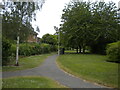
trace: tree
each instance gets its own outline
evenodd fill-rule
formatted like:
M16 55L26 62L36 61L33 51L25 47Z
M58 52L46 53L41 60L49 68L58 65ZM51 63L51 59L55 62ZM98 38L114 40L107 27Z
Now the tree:
M120 31L118 28L119 26L118 21L119 21L117 17L117 10L115 4L112 2L107 3L103 2L97 2L93 3L87 2L71 1L63 11L62 18L61 16L63 24L61 25L60 30L62 39L61 39L64 46L71 47L78 49L78 47L81 53L81 48L83 48L83 52L85 52L85 48L86 46L90 46L93 51L95 51L95 53L102 53L104 50L106 46L106 44L111 42L118 41L120 35L117 33Z
M64 44L65 42L67 46L70 45L68 46L75 47L77 50L79 47L81 53L81 48L83 48L83 52L86 50L84 49L87 44L89 43L91 35L90 37L90 34L88 34L90 31L90 24L91 26L90 21L91 15L90 8L90 4L85 2L74 2L74 1L69 4L71 5L67 5L69 6L63 10L64 14L62 16L62 20L64 23L61 28L62 34L64 36L62 36L65 40ZM77 51L78 53L78 50Z
M91 28L94 30L93 34L94 32L94 36L95 36L93 41L91 45L90 44L92 52L95 53L100 53L105 54L105 49L107 44L113 42L118 41L118 33L119 29L117 27L118 23L117 16L117 10L115 4L112 2L107 3L103 2L95 2L92 7L93 7L92 9L93 19L92 17L93 21L93 25L95 25Z
M42 43L48 43L46 44L56 45L57 43L57 39L56 35L47 34L43 35L43 36L41 40Z
M2 26L3 24L3 34L5 37L9 37L12 40L16 40L16 38L18 35L18 33L21 39L25 39L29 33L29 31L33 30L30 22L31 22L34 17L34 21L35 19L36 13L34 12L42 7L40 6L44 3L43 2L39 3L31 2L14 2L10 1L12 2L4 2L5 9L4 7L3 12L3 19L2 24L3 22ZM45 0L41 0L43 1ZM39 0L38 2L40 2Z
M30 30L31 30L31 26L32 27L30 23L34 17L34 21L35 19L35 15L36 17L35 11L41 8L43 3L44 2L37 4L39 3L35 4L35 2L15 2L9 1L11 2L4 2L5 9L4 7L3 12L3 29L4 33L3 31L5 37L8 38L9 38L10 35L11 39L15 40L15 38L17 38L17 42L16 57L16 64L18 67L18 59L19 43L19 36L20 38L20 39L22 39L21 37L27 36L28 35ZM5 26L8 25L8 27ZM8 34L5 33L7 32ZM8 33L11 32L13 33ZM43 1L45 0L41 0Z

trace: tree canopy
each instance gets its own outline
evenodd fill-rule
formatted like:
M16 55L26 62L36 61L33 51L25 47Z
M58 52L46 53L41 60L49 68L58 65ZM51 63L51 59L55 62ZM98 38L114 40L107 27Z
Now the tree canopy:
M15 2L11 1L9 2L5 2L3 3L4 7L2 11L3 15L2 24L3 36L7 38L12 40L16 40L17 35L19 35L21 40L25 40L27 36L28 36L30 32L34 30L32 27L31 22L34 18L35 21L36 17L35 18L36 14L35 11L38 10L40 10L44 2L44 0L40 0L40 1L38 0L38 2ZM37 29L38 31L38 28Z
M47 34L43 35L43 36L41 40L42 43L48 43L46 44L56 45L57 43L57 36L56 35Z
M120 25L118 24L119 22L117 15L117 9L115 5L115 3L111 2L107 3L103 2L93 2L95 3L85 2L75 1L73 0L63 9L62 20L63 23L60 28L61 37L61 41L64 46L66 47L70 47L78 49L79 48L81 53L81 48L83 48L83 53L84 51L86 46L90 46L92 51L94 52L94 50L98 52L103 52L103 49L105 49L106 44L110 42L112 42L120 40L120 29L118 28Z

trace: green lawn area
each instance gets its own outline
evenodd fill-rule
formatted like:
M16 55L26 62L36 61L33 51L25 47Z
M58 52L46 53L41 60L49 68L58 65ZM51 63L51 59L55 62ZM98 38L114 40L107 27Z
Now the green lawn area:
M28 69L33 68L38 66L49 56L53 55L55 53L50 53L52 54L44 54L32 56L21 58L19 60L19 66L14 66L15 62L12 62L12 64L8 66L3 66L2 68L3 72L6 71L14 71Z
M17 77L7 78L3 79L3 86L2 84L3 88L67 88L61 85L57 82L51 79L43 77L29 76L26 77Z
M66 54L64 55L60 55L57 60L57 62L60 67L61 68L66 71L74 75L89 81L91 82L95 82L99 84L108 86L113 87L118 87L118 64L116 63L106 62L107 57L103 55L86 54Z

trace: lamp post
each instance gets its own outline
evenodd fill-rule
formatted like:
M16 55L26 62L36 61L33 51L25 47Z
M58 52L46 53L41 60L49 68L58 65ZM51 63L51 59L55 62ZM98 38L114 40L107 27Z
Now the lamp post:
M60 30L58 28L58 55L60 55Z
M54 26L54 28L58 34L58 55L60 55L60 29L59 31L58 27Z

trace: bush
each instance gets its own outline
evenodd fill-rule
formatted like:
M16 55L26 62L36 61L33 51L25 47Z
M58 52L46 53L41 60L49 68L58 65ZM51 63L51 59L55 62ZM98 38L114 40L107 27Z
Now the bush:
M42 51L43 55L45 53L50 53L50 45L48 44L41 44Z
M26 44L20 44L19 47L19 55L26 56L35 55L47 53L53 52L57 50L57 48L58 47L47 44L42 44L32 43L28 43ZM15 56L16 56L16 44L12 44L11 51L12 55Z
M9 42L10 41L5 38L3 38L2 41L2 65L7 65L7 64L9 61L9 57L11 54L10 50L11 48L11 43Z
M50 51L53 52L57 51L57 46L55 45L50 45Z
M57 47L56 49L56 46L48 45L50 44L45 44L31 43L21 43L23 44L19 44L19 55L21 56L25 56L36 55L48 53L56 51ZM16 44L13 44L9 43L9 41L5 39L4 41L3 39L3 58L2 56L3 61L3 65L7 65L8 61L12 61L15 60L16 54Z
M106 54L107 52L108 60L107 61L115 62L119 62L120 64L120 41L112 43L111 43L107 45Z

